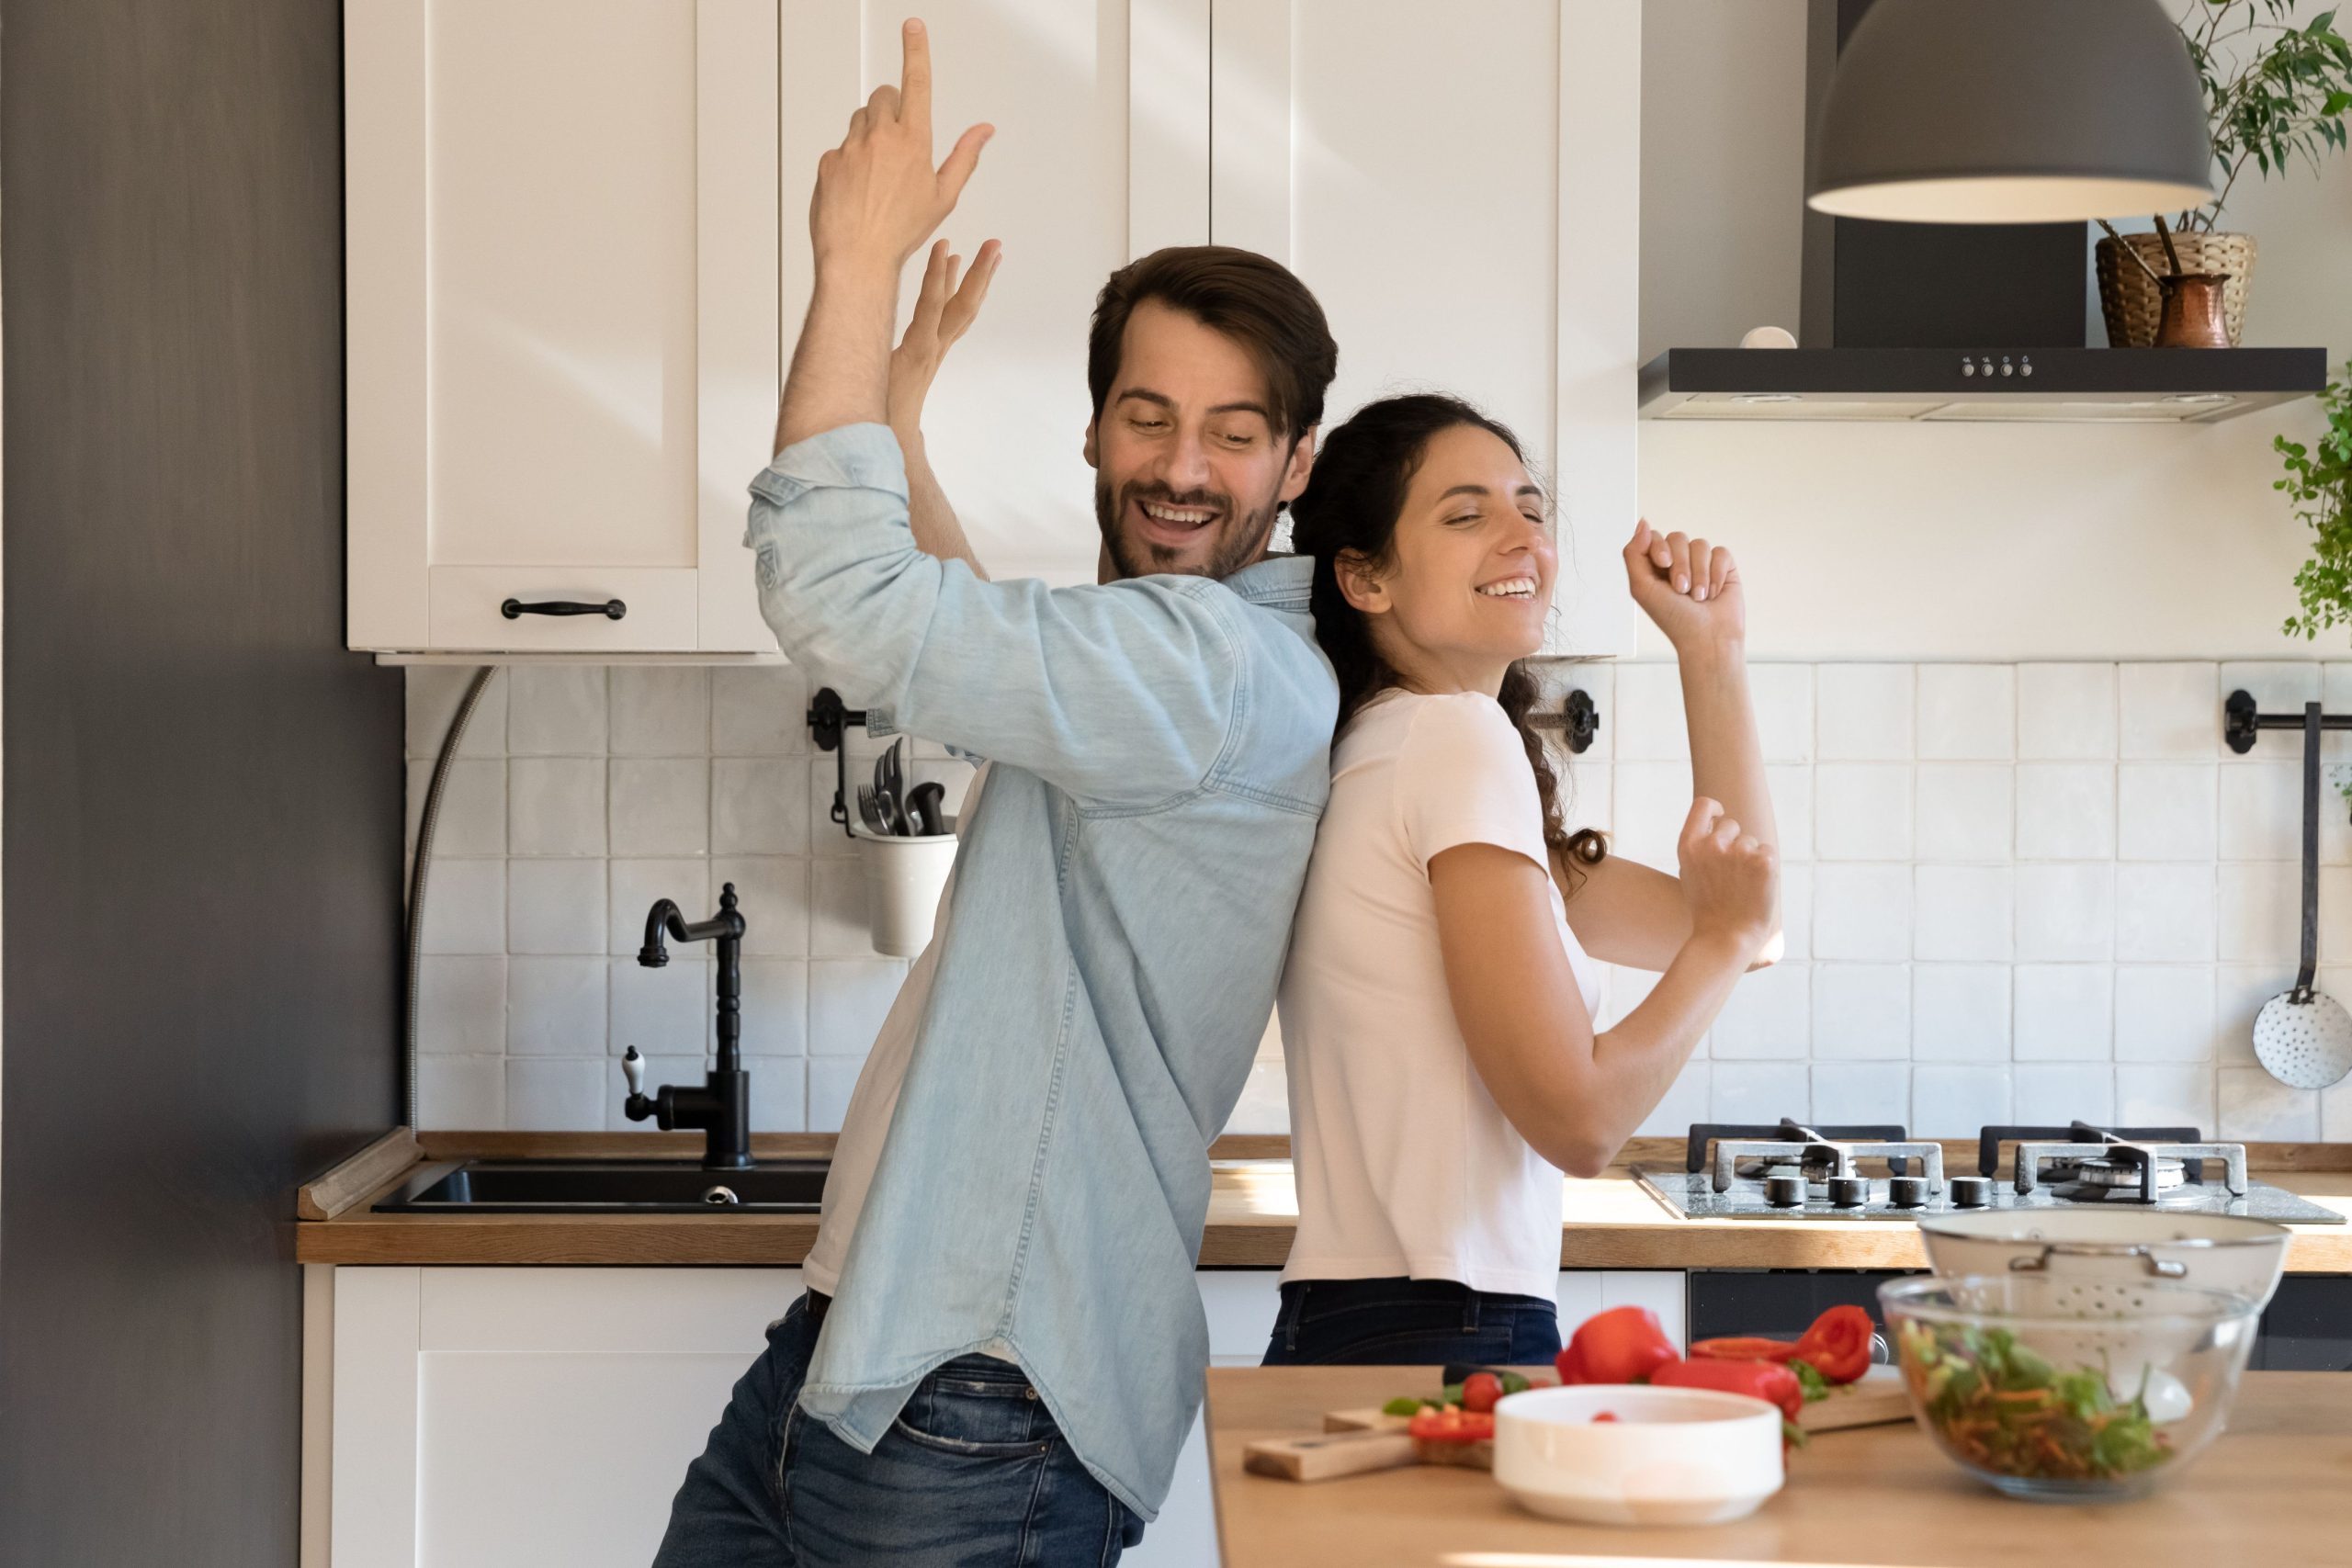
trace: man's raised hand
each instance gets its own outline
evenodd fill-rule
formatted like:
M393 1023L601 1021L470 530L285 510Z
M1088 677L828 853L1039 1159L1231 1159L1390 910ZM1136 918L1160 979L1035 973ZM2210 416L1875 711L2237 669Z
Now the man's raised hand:
M904 56L901 85L881 86L853 114L843 143L820 157L809 219L817 266L887 267L891 277L952 210L994 128L978 124L965 130L944 163L934 168L932 161L931 70L927 34L920 20L909 19L902 30Z

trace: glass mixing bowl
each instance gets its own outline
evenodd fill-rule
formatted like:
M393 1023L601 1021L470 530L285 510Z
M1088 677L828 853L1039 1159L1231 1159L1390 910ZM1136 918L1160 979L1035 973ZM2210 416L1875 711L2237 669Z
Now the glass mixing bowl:
M2008 1495L2044 1500L2099 1500L2140 1495L2185 1464L2220 1432L2256 1335L2258 1304L2250 1297L2152 1279L2120 1291L2103 1282L2039 1275L1909 1278L1882 1286L1878 1292L1916 1416L1945 1454L1972 1473Z

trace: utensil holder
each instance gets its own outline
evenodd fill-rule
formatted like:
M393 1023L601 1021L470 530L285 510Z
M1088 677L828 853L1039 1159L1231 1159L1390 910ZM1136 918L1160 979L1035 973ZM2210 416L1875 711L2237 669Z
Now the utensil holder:
M871 941L876 952L891 957L918 957L932 939L937 913L959 842L953 832L916 837L874 835L860 823L851 823L848 832L857 841L865 881Z

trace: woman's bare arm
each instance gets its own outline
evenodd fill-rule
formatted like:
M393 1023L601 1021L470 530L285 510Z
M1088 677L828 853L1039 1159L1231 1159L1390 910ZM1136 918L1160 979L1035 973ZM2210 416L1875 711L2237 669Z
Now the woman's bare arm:
M1690 906L1686 935L1648 997L1613 1028L1596 1032L1553 921L1544 869L1518 852L1485 843L1461 844L1431 858L1429 871L1449 993L1455 1020L1482 1081L1517 1130L1548 1160L1570 1175L1598 1175L1665 1093L1762 944L1777 901L1777 859L1711 800L1696 801L1680 838L1679 893Z

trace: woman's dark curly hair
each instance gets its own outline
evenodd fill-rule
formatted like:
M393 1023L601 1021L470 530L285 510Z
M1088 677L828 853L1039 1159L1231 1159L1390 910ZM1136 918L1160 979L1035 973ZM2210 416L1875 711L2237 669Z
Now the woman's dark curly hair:
M1433 438L1450 429L1469 425L1495 435L1524 464L1522 446L1507 427L1457 398L1424 393L1386 398L1366 405L1321 439L1306 488L1292 504L1294 549L1315 562L1310 602L1318 641L1334 666L1340 688L1339 726L1342 728L1372 699L1398 680L1378 653L1365 616L1348 603L1339 583L1339 557L1352 552L1378 570L1392 564L1395 534L1410 486ZM1541 691L1523 660L1510 665L1496 698L1521 737L1542 801L1544 841L1565 869L1599 863L1606 854L1605 836L1590 828L1569 833L1563 821L1557 778L1528 716Z

